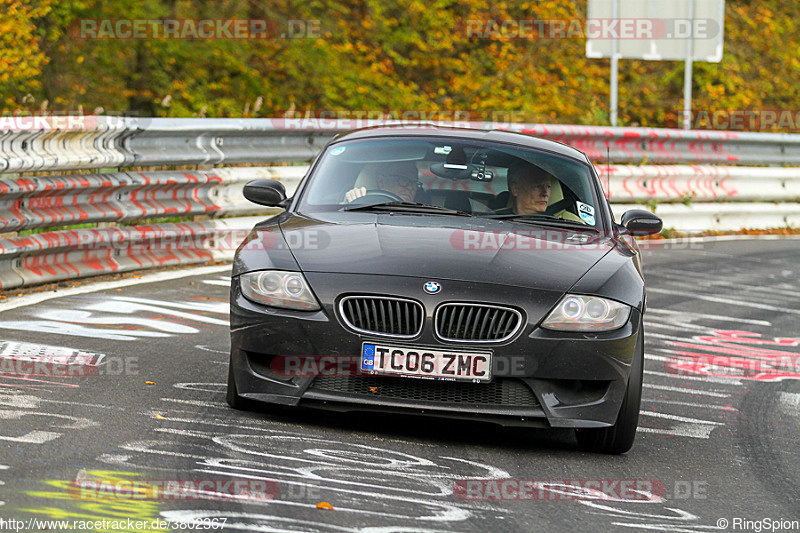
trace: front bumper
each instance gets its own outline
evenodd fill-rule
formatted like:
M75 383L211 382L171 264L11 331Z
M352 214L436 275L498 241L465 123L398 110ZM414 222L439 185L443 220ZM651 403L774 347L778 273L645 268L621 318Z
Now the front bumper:
M634 308L628 321L621 329L605 333L574 333L547 331L536 326L563 295L504 286L446 281L446 295L426 295L420 290L425 280L413 277L390 277L310 273L305 274L323 307L319 312L303 312L268 308L248 301L242 296L235 278L231 288L231 362L238 394L247 399L268 403L346 411L374 411L412 413L489 421L503 425L545 427L606 427L614 423L623 400L641 326L641 313ZM493 350L492 383L455 383L404 378L349 375L290 376L275 370L274 361L281 356L309 357L320 356L358 358L363 341L388 341L384 338L356 333L345 327L334 311L336 299L343 293L407 296L423 303L426 313L423 331L415 340L389 340L392 344L470 350ZM440 341L433 333L433 309L443 301L475 301L518 306L524 310L528 320L516 338L501 344L469 344ZM357 286L357 291L342 290Z

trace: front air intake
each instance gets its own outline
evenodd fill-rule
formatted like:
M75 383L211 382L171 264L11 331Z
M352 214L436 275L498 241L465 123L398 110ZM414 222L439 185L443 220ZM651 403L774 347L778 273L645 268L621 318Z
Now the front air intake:
M425 315L423 305L413 300L394 297L370 296L348 296L341 299L339 306L339 313L346 326L355 331L360 333L386 335L401 338L412 338L418 336L422 329Z

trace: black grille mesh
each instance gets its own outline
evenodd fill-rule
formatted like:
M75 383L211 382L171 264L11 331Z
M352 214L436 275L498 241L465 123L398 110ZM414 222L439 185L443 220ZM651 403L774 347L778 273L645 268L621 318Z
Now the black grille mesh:
M517 379L505 378L496 378L489 383L450 382L410 378L353 376L331 377L317 377L308 390L342 393L348 395L363 395L368 397L436 403L494 405L525 407L538 406L538 402L529 387Z
M342 300L340 308L344 319L353 328L364 331L382 334L405 336L414 336L419 333L422 327L424 312L421 304L410 300L390 298L366 297L349 297Z
M437 333L442 339L473 341L471 340L490 341L503 339L513 334L520 325L520 315L516 312L507 308L466 304L443 304L436 311L436 323Z

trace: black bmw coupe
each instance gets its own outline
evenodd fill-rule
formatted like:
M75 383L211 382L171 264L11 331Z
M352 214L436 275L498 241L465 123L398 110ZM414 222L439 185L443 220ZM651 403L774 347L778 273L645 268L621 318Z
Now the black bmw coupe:
M616 224L594 167L582 152L562 144L512 132L416 125L365 128L335 137L320 153L290 199L279 181L257 180L245 186L244 196L257 204L282 207L285 211L258 224L236 252L231 290L231 347L227 400L236 409L264 403L347 411L376 411L483 420L503 425L574 428L580 447L597 452L621 453L631 449L637 428L643 373L643 318L646 302L639 252L633 236L660 232L661 220L646 210L627 211Z

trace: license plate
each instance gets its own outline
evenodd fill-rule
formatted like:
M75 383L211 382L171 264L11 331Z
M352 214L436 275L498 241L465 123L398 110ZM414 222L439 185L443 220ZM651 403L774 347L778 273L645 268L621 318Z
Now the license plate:
M491 380L491 352L481 352L447 351L369 343L363 343L362 348L360 369L365 373L456 381L485 382Z

